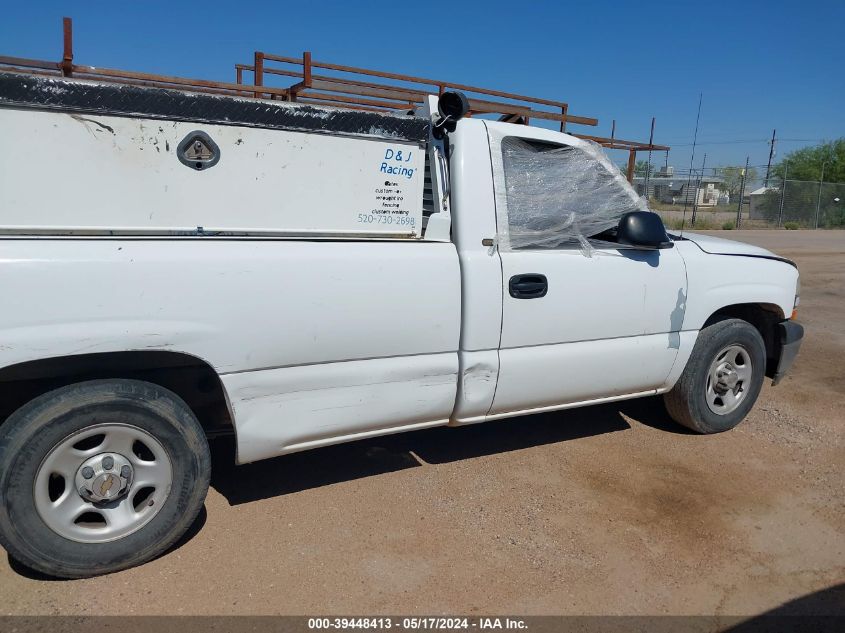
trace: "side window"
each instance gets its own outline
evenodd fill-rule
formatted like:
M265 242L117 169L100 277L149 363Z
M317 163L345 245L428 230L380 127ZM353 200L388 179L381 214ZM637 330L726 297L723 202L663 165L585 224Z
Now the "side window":
M501 247L513 249L570 248L588 246L591 239L601 235L601 241L613 241L613 235L607 232L614 228L624 213L647 208L645 204L599 149L591 146L579 147L552 144L506 136L501 143L504 196L496 195L500 205L506 209L497 209Z

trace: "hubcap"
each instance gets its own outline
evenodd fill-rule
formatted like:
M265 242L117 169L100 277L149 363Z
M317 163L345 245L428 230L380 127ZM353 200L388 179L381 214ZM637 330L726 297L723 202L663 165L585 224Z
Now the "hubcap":
M90 458L84 462L77 472L75 479L76 488L82 498L94 503L112 501L124 495L129 489L134 473L131 463L127 458L118 453L103 453Z
M172 465L165 449L151 434L137 427L123 424L101 424L89 427L62 440L48 454L37 471L34 484L34 502L39 515L48 527L61 536L77 542L98 543L116 540L137 531L157 514L169 494L172 481Z
M734 411L745 398L751 379L753 370L750 356L744 348L738 345L731 345L720 351L715 357L708 372L706 388L706 398L707 404L711 411L719 415L723 415Z

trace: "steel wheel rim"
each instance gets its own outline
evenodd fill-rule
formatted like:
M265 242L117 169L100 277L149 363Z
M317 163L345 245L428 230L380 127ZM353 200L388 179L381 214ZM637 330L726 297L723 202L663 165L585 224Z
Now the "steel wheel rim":
M101 424L90 426L66 437L52 448L39 467L34 480L33 497L38 515L52 531L69 540L85 543L103 543L123 538L142 528L160 511L169 495L172 483L172 463L163 445L144 429L127 424Z
M750 354L745 348L739 345L731 345L724 348L714 357L707 375L705 398L709 409L719 415L726 415L737 409L746 398L753 374L753 368Z

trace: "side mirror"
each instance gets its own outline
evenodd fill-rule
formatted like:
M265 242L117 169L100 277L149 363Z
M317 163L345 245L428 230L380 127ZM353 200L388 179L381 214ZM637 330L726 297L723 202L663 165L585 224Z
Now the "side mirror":
M635 211L624 214L619 222L617 230L617 243L648 249L661 249L672 248L674 244L667 235L665 228L661 219L657 214L646 211Z
M435 125L433 131L434 138L440 139L444 138L447 133L454 132L458 120L462 118L469 112L470 108L469 102L467 98L463 93L455 91L447 91L440 96L438 102L438 112L441 118Z
M446 91L439 97L438 104L438 111L441 116L450 118L456 121L462 118L466 115L470 108L468 99L463 93L455 91Z

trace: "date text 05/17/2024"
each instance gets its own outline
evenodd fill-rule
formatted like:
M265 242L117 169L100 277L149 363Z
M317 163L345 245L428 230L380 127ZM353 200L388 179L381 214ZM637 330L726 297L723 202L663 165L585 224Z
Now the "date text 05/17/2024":
M356 629L373 630L377 629L384 630L395 628L401 630L519 630L528 628L524 619L505 617L477 617L470 618L461 616L457 617L411 617L395 618L379 616L375 617L313 617L308 619L308 630Z

